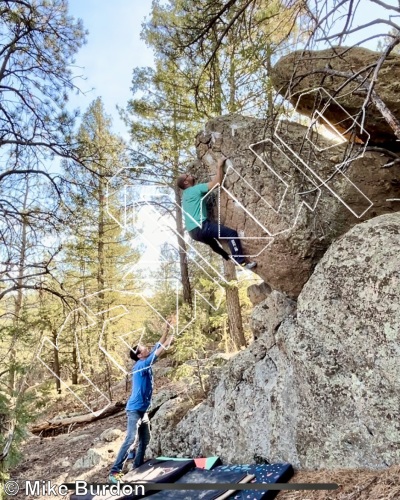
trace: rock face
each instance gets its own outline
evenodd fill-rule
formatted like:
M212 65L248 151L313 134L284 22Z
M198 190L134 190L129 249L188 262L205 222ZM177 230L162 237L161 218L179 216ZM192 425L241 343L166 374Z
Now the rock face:
M207 400L181 417L187 411L176 400L153 416L154 452L169 455L220 455L225 462L244 463L262 458L271 461L288 461L301 468L324 468L357 467L380 468L400 462L400 274L398 260L400 245L400 214L390 214L378 217L356 226L331 246L322 259L298 298L297 316L287 317L276 332L267 331L246 350L236 355L224 368Z
M287 298L283 293L273 290L266 299L255 306L252 312L250 325L255 339L256 339L263 335L268 335L273 337L275 333L285 318L294 314L296 310L296 302Z
M282 95L289 99L292 104L297 107L298 112L311 117L316 109L323 112L323 116L342 134L350 125L350 121L344 110L353 117L357 117L361 110L366 93L356 92L360 84L354 79L345 86L342 84L348 79L340 76L328 75L322 71L327 68L351 76L363 69L376 64L381 54L361 47L338 47L319 51L299 51L293 52L281 58L273 69L270 75L274 88ZM400 55L390 54L381 67L375 87L375 91L394 115L399 119L400 115L399 83L400 79ZM375 106L369 106L366 113L365 128L371 137L370 143L384 143L397 149L396 138L393 131ZM329 95L319 92L317 101L315 92L304 94L298 103L299 95L319 87L323 87L331 95L335 95L336 102L329 102ZM370 68L362 72L360 77L364 79L370 77ZM357 135L365 142L366 136L357 128Z
M360 147L353 148L353 156L364 155L346 164L344 170L337 170L347 156L347 144L339 145L321 136L317 148L307 138L308 129L302 125L286 122L280 123L279 136L265 131L265 121L234 115L213 119L197 137L197 153L203 169L197 169L200 182L209 178L210 172L215 172L216 162L222 153L231 160L231 166L227 168L220 201L215 194L213 202L215 218L220 217L221 223L237 229L242 237L245 253L258 262L256 273L274 289L287 294L293 298L297 296L310 276L313 269L333 240L347 231L361 220L366 220L380 214L396 211L400 206L399 201L386 201L398 197L398 189L400 182L399 170L381 168L388 160L379 153L366 152Z
M256 284L250 285L247 289L247 294L253 306L255 306L261 303L271 294L272 290L270 286L267 283L263 282L260 284Z

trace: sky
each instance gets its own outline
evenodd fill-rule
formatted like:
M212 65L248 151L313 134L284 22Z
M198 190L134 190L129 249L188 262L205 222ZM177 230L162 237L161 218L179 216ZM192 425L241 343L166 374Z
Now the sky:
M124 107L131 96L130 90L133 67L152 66L153 62L152 52L140 38L141 25L145 17L149 17L151 9L151 0L69 0L69 13L76 18L81 18L85 27L89 32L86 45L81 48L75 57L76 73L85 76L86 81L81 81L78 85L87 95L71 96L70 102L73 108L81 107L83 113L92 101L98 96L102 97L106 112L113 117L113 130L127 138L126 128L120 119L115 105Z
M79 86L87 95L71 96L71 104L73 108L80 107L83 112L96 97L101 96L107 113L113 117L114 131L128 139L126 128L120 119L115 105L124 107L131 96L130 90L133 67L149 66L153 64L153 53L140 38L141 25L147 15L149 18L152 0L69 0L69 13L75 17L82 19L85 27L89 32L86 45L82 47L76 56L76 73L85 76L86 81L81 81ZM379 17L387 18L389 12L367 1L368 9L358 8L355 24L363 24ZM366 37L377 31L382 31L382 25L378 28L372 27L368 29ZM355 42L363 38L358 33L349 39L348 43ZM368 44L369 48L376 49L377 40L373 40ZM387 0L388 4L395 4L398 0Z
M113 117L113 131L129 141L126 127L119 116L116 106L125 107L131 95L130 89L133 67L153 66L153 53L140 38L141 26L146 16L149 18L152 0L69 0L69 13L76 18L82 19L84 26L89 32L86 45L82 47L75 57L76 74L83 75L87 81L82 81L77 85L86 93L72 96L69 101L72 108L81 108L82 114L96 97L101 96L107 113ZM165 235L160 232L158 224L147 224L142 228L144 237L153 244L159 250L146 252L147 260L158 261L160 257L159 249L166 239ZM142 221L146 217L143 215L138 218Z

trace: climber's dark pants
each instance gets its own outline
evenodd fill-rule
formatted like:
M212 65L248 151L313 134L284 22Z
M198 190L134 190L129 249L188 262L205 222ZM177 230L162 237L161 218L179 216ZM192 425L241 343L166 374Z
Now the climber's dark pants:
M225 260L229 260L229 255L221 246L218 241L220 239L227 240L232 256L239 265L245 262L245 261L241 244L237 231L235 230L208 220L205 220L202 224L202 226L189 231L190 237L195 240L206 244L210 246L214 252L222 256Z

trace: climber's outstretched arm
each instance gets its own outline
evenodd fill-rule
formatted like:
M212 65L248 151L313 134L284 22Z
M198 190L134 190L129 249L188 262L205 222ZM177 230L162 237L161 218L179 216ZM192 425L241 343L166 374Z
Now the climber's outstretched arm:
M170 328L170 324L171 325L173 320L171 318L167 318L167 323L166 323L164 332L158 342L158 343L163 344L165 344Z
M172 335L170 336L165 338L164 342L156 349L155 354L157 357L161 356L170 345L173 341L173 337ZM163 337L160 338L163 339Z
M213 180L209 182L208 181L207 187L208 185L208 190L210 190L218 184L221 184L224 176L224 173L223 169L226 159L225 157L222 157L218 160L217 165L217 172Z

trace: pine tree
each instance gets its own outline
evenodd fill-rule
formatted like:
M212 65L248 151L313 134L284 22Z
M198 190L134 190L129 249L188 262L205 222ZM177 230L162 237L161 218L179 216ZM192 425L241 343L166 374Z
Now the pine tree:
M64 286L73 291L77 300L87 297L89 312L97 317L96 326L87 329L88 319L81 315L71 322L70 331L66 333L63 359L67 357L74 367L73 381L78 382L78 369L80 365L76 362L77 354L85 368L92 376L104 372L104 379L109 396L113 377L113 367L108 358L99 351L98 344L101 338L101 346L118 359L120 355L114 344L116 331L112 328L104 328L106 321L110 319L112 308L121 303L121 297L118 291L121 287L121 280L128 267L135 263L139 254L131 248L129 240L126 240L121 228L108 214L107 209L114 203L117 211L119 201L110 197L106 199L107 182L129 162L126 144L112 132L110 118L106 115L101 98L97 98L89 107L83 116L77 136L78 149L77 154L85 168L71 162L65 165L68 177L76 183L69 195L68 209L73 215L66 237L64 261ZM81 352L76 353L73 339L77 335Z
M231 0L227 2L206 0L195 2L191 0L170 0L166 2L153 2L152 16L144 26L144 37L148 44L154 48L159 57L163 56L172 61L187 74L189 87L195 96L197 108L209 118L226 112L246 113L255 116L272 118L274 112L274 95L269 80L269 73L275 56L288 49L289 44L298 37L297 24L302 7L301 2L291 2L288 6L285 1L247 0Z
M156 69L146 68L136 68L133 74L132 87L133 97L129 102L124 115L126 121L129 126L131 137L141 152L145 153L147 162L152 168L151 173L147 175L147 179L159 186L159 192L166 188L172 189L175 204L171 208L168 198L164 199L162 211L173 213L179 255L180 271L184 302L191 304L191 289L187 264L182 213L180 209L181 201L181 193L176 184L176 179L182 170L182 166L188 163L193 157L193 137L199 125L193 100L187 92L186 75L170 61L160 57L156 62Z

